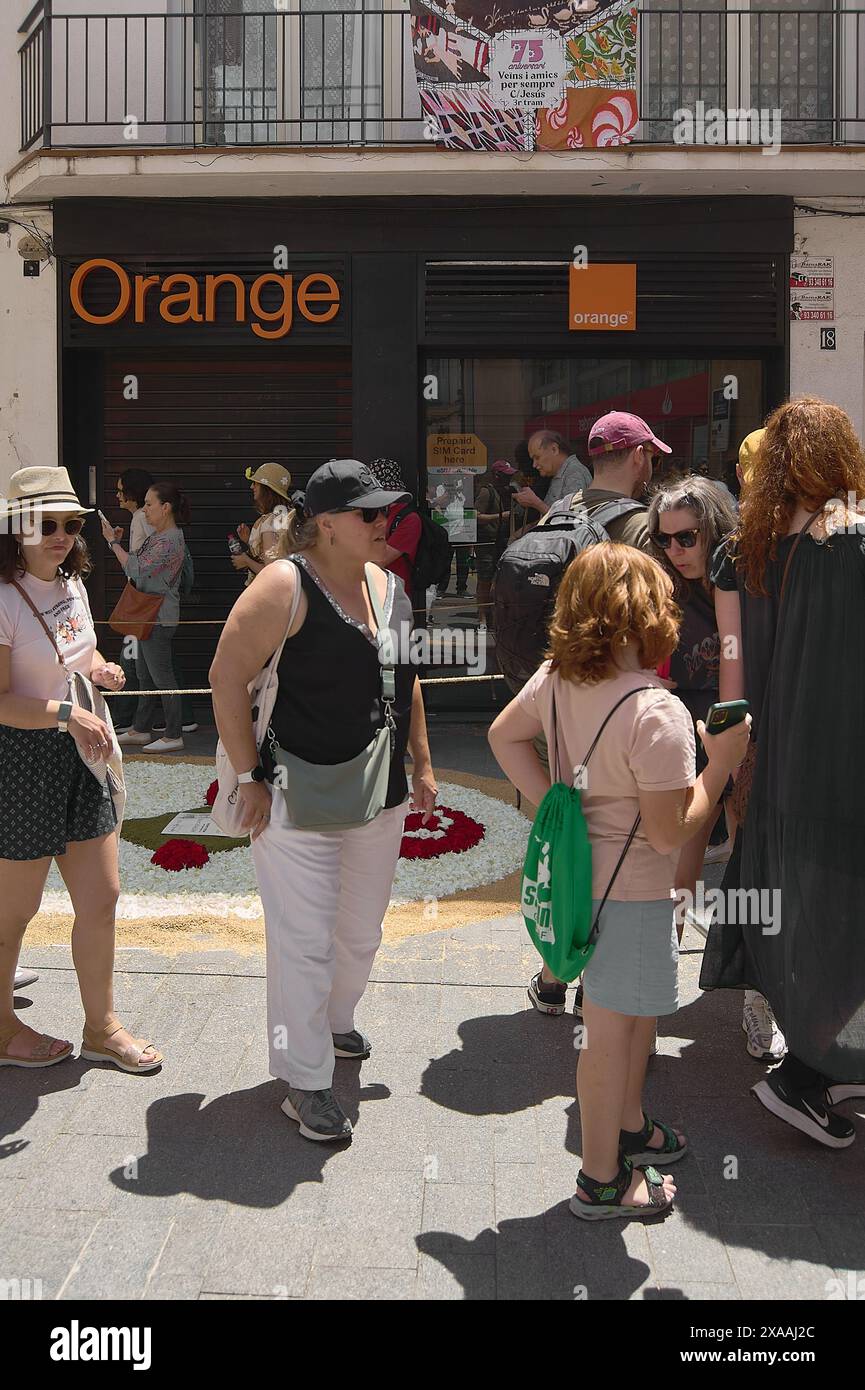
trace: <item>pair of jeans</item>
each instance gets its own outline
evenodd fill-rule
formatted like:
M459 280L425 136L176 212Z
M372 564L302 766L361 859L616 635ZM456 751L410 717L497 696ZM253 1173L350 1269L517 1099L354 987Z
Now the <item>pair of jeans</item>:
M172 661L172 643L177 626L161 626L157 622L150 637L138 643L136 666L139 689L177 689L178 685ZM160 697L165 717L165 737L171 739L182 738L182 701L179 695ZM139 697L134 726L136 732L148 732L152 730L158 706L159 697Z

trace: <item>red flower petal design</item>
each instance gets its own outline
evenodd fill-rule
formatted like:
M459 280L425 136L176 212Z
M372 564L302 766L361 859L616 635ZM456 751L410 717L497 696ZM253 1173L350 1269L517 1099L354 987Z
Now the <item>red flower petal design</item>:
M449 853L460 853L472 848L485 837L485 829L483 825L459 810L446 807L439 806L426 825L422 826L422 813L413 811L406 818L399 856L404 859L427 859L440 857ZM444 834L440 837L419 836L417 832L444 829ZM440 817L448 818L453 822L448 828L441 827Z
M193 867L201 867L209 862L210 856L207 850L196 841L183 838L174 838L167 841L152 855L151 862L168 871L178 871Z
M214 780L209 786L205 794L205 800L207 805L211 807L213 806L218 792L218 781Z

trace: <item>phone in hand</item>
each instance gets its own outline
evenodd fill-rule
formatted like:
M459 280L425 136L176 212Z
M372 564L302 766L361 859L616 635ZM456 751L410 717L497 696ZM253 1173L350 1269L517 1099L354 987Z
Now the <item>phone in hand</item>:
M110 523L105 515L101 509L97 508L97 514L101 522L107 525L110 525Z
M708 734L716 734L743 721L750 712L750 706L747 700L737 700L713 703L709 708L705 722L706 730Z

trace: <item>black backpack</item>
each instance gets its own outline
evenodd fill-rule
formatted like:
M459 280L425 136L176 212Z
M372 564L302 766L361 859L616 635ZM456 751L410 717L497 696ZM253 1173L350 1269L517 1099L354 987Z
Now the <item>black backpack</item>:
M549 624L560 582L570 562L588 546L611 539L605 527L616 520L633 512L646 510L643 504L627 498L617 498L601 504L590 515L580 506L579 495L563 499L548 512L540 525L509 544L498 561L494 591L495 639L499 669L513 687L523 687L541 664L547 644Z
M453 549L446 529L422 511L415 508L413 503L409 503L397 514L389 530L389 535L403 519L415 510L419 516L422 529L413 567L412 581L415 592L422 594L432 585L446 587L450 577Z

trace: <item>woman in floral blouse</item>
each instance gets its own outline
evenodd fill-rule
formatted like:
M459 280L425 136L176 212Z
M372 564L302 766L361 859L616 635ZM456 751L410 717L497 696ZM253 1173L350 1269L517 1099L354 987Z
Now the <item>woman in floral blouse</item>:
M190 517L189 502L173 483L154 483L147 491L143 511L153 531L136 553L126 552L116 538L111 524L103 521L103 533L128 578L142 592L162 595L163 599L151 637L137 642L136 667L140 689L176 689L178 685L172 661L172 645L179 618L179 598L185 551L185 541L180 526L188 524ZM153 723L157 708L157 697L142 697L139 701L133 728L119 738L122 744L142 747L144 751L157 753L183 750L181 696L161 696L165 720L165 736L152 742Z

